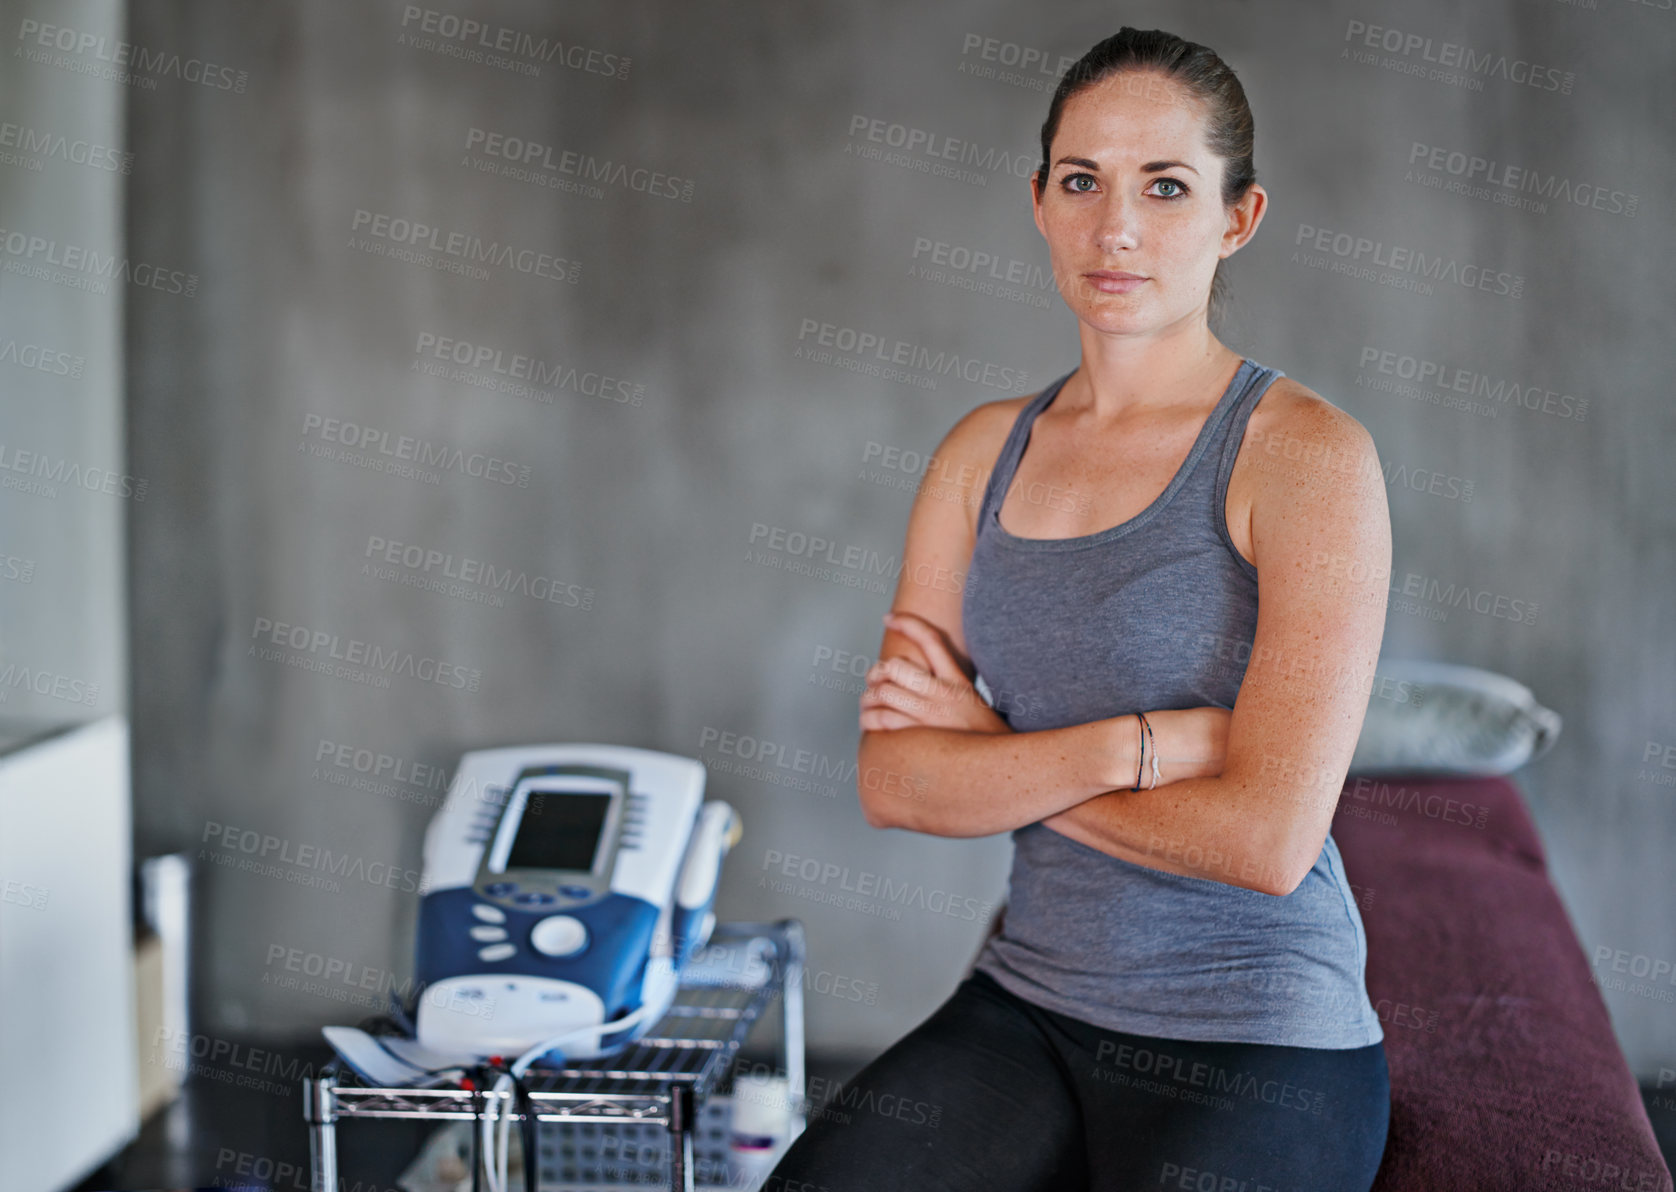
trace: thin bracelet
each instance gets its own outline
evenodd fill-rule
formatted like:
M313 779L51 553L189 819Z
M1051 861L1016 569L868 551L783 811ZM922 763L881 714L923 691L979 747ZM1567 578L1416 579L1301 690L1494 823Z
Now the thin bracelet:
M1151 732L1151 724L1146 717L1146 713L1135 713L1136 718L1140 719L1141 727L1141 759L1146 757L1146 741L1150 741L1153 748L1153 780L1146 790L1152 790L1158 786L1158 743ZM1141 790L1141 775L1135 775L1135 790Z
M1140 783L1144 767L1146 737L1144 716L1137 713L1138 719L1139 751L1137 765L1137 777L1134 785L1130 790L1137 791L1141 789Z

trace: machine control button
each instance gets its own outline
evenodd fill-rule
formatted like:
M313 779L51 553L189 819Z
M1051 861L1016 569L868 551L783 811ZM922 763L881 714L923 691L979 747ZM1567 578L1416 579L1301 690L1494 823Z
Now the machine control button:
M557 901L556 896L544 892L526 891L516 895L512 901L523 906L536 906L551 905Z
M506 940L508 934L505 928L497 926L483 925L476 925L469 928L469 934L472 939L483 942Z
M508 943L496 943L480 949L478 953L479 958L486 962L494 962L509 958L516 954L517 950L514 944Z
M485 888L485 892L491 896L500 897L512 894L519 888L513 882L499 881L488 884Z
M555 915L542 919L532 929L530 943L533 948L544 955L555 957L571 956L583 950L588 943L588 933L584 924L576 918L566 915Z
M504 910L484 903L476 903L471 908L472 914L478 919L486 923L497 924L504 923L506 918Z
M593 892L591 888L585 886L571 885L561 885L558 890L567 897L580 899L591 897Z

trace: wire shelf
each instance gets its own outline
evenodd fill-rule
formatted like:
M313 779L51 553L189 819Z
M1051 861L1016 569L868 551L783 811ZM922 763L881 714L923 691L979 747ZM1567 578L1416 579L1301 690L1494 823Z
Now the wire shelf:
M710 942L763 936L774 944L767 979L759 985L682 983L665 1015L642 1037L616 1055L550 1068L532 1066L523 1078L537 1122L633 1122L665 1125L683 1140L686 1161L675 1165L676 1187L690 1187L690 1140L695 1103L711 1093L729 1068L755 1023L779 997L785 1030L780 1046L794 1107L800 1107L805 1093L802 1004L803 930L797 919L765 923L717 923ZM315 1150L314 1173L317 1188L337 1190L335 1123L344 1118L474 1119L500 1097L502 1115L519 1121L523 1116L511 1094L460 1088L383 1088L364 1085L347 1066L335 1062L318 1077L304 1078L304 1114Z

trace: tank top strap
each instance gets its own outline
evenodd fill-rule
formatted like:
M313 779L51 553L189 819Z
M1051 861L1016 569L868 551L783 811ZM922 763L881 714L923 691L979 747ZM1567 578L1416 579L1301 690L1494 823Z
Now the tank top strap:
M1215 436L1222 441L1215 445L1218 462L1210 492L1212 514L1221 534L1244 571L1254 574L1255 570L1234 548L1227 531L1226 514L1226 498L1232 472L1245 436L1245 431L1257 403L1273 382L1284 374L1281 370L1263 365L1247 357L1244 368L1250 373L1228 407Z
M977 534L981 536L992 517L992 511L999 508L1015 472L1032 424L1041 411L1052 401L1062 387L1077 370L1073 369L1045 388L1021 409L993 467L978 510Z

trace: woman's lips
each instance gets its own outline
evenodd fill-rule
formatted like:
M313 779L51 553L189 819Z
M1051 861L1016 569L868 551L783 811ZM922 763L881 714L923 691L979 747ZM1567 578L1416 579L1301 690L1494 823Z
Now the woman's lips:
M1145 283L1148 279L1137 275L1116 271L1096 271L1084 275L1095 290L1108 293L1127 293Z

